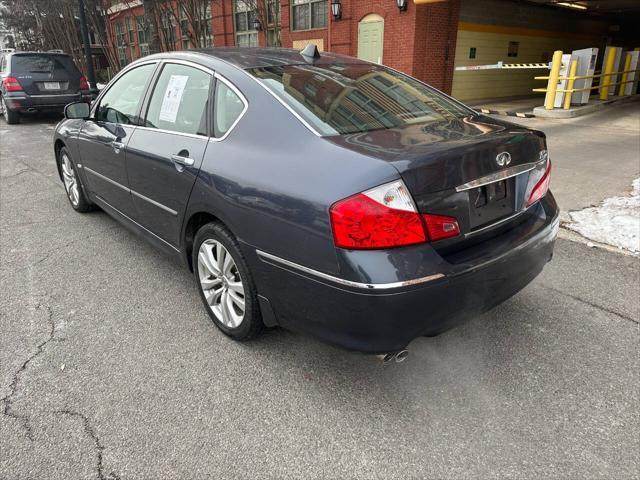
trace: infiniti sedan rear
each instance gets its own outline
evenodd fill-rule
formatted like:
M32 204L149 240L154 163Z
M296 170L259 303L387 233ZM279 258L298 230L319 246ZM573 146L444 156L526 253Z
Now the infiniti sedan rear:
M551 258L558 227L558 208L549 188L551 165L543 133L486 117L414 79L390 69L340 55L280 49L211 49L193 52L155 55L133 64L112 81L93 105L71 104L55 135L56 159L72 208L82 212L98 206L152 243L184 261L192 271L206 311L219 329L238 341L254 337L266 326L279 326L307 333L346 348L372 353L400 353L415 337L436 335L507 300L536 277Z

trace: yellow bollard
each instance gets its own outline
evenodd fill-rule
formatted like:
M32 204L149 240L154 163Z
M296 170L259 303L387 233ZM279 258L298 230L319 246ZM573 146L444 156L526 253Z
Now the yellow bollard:
M544 105L546 110L552 110L554 107L555 100L558 83L558 79L561 67L562 57L563 53L560 49L554 52L552 59L551 71L550 71L547 89L547 94L545 98L545 103Z
M563 109L567 110L570 108L572 96L572 91L574 87L576 73L577 71L577 60L572 60L571 62L566 90L565 95Z
M616 55L614 51L610 49L609 55L606 60L606 64L603 70L601 79L600 96L600 100L607 101L609 92L609 87L611 83L611 77L613 72L615 60Z
M619 90L619 96L624 96L625 94L626 83L628 76L628 75L627 71L630 70L631 60L632 60L630 52L627 52L623 72L621 78L621 82Z

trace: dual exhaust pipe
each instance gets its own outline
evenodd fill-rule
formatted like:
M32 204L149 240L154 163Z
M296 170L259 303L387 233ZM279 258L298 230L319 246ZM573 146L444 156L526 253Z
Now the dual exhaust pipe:
M402 363L407 358L409 354L408 350L402 350L400 351L377 355L377 356L383 364L388 364L394 361L394 359L396 363Z

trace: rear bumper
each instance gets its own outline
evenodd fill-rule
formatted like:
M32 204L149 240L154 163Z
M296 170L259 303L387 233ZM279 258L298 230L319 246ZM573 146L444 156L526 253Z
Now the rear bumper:
M486 245L477 247L472 256L460 256L452 263L445 261L428 244L421 248L430 248L430 254L422 256L424 262L432 264L420 266L420 271L433 274L414 278L421 280L413 285L408 277L393 283L347 283L314 274L268 255L253 253L258 291L269 300L279 324L287 328L311 334L331 343L362 352L377 353L397 351L405 348L410 341L420 336L438 334L488 310L512 296L533 280L551 258L559 224L558 209L550 193L537 206L536 218L509 231L507 242L502 245L496 240L489 240Z
M4 97L8 108L13 111L17 111L23 113L35 111L57 111L62 112L65 106L70 103L82 101L91 101L91 97L80 94L65 95L28 95L23 92L17 92L14 94L7 93Z

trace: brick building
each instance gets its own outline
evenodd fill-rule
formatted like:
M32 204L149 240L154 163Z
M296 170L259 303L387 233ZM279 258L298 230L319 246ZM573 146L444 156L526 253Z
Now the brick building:
M218 0L181 2L200 6L197 17L179 9L177 0L152 2L161 10L156 13L161 50L189 49L198 46L280 46L301 49L308 43L314 43L322 50L345 54L384 64L407 73L463 100L509 96L531 95L533 88L543 86L533 78L543 72L528 70L510 70L455 71L454 66L510 63L549 62L554 50L570 51L574 49L597 47L603 55L605 45L618 45L631 50L640 44L639 31L636 27L640 11L636 0L582 2L577 11L573 2L564 2L565 8L553 0L403 0L406 8L398 8L399 0ZM142 0L112 0L107 12L110 43L115 47L121 66L148 53L150 37ZM331 7L340 2L341 18L334 18Z
M198 28L198 42L189 40L194 34L184 12L179 12L175 1L166 3L174 12L162 11L157 13L161 26L159 33L162 49L171 50L191 48L195 45L230 46L258 46L279 45L285 47L302 48L309 43L315 43L322 50L346 54L381 63L410 74L446 91L450 91L453 77L453 54L455 47L460 0L445 0L417 5L413 0L407 0L406 10L400 10L396 0L341 0L341 19L335 19L331 13L331 0L267 0L265 12L258 14L249 8L257 2L238 0L213 0L204 15L206 24ZM141 0L115 1L107 11L110 42L115 46L121 66L149 53L149 29L145 24L144 9ZM260 26L256 25L256 19L261 19Z

